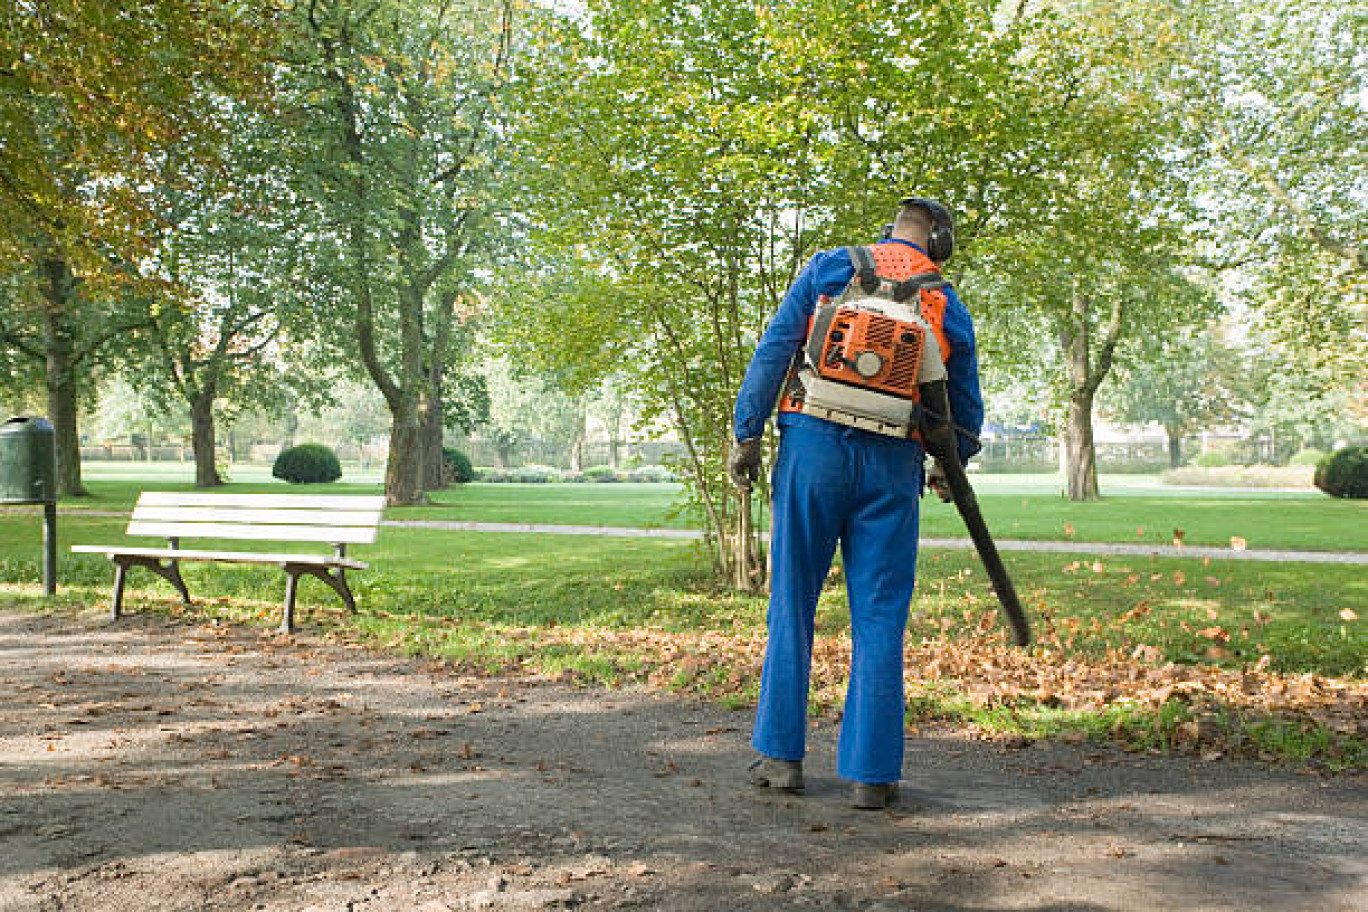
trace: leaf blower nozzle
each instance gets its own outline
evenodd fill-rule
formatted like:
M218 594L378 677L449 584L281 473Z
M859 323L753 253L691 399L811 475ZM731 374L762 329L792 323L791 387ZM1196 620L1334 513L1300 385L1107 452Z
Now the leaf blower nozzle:
M921 414L920 431L924 445L944 474L956 507L968 530L975 547L987 572L1016 646L1028 646L1031 639L1030 627L1013 585L989 532L960 458L952 414L950 410L946 382L943 378L920 383Z

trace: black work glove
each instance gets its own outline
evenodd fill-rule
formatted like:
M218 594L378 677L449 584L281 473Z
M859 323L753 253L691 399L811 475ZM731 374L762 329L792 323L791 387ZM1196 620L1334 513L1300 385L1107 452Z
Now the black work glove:
M926 486L936 494L942 502L950 503L953 499L953 494L944 471L939 464L935 463L927 474L926 479Z
M728 461L728 473L734 485L739 488L749 490L758 479L761 463L761 438L757 437L736 442L733 446Z

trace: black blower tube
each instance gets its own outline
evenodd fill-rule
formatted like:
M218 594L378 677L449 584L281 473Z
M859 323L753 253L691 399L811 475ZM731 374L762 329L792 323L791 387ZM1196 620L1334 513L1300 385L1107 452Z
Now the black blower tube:
M920 384L922 415L920 427L924 445L944 474L953 496L953 500L987 572L1011 631L1014 644L1023 647L1029 645L1031 638L1030 628L1014 587L987 527L960 458L945 379Z

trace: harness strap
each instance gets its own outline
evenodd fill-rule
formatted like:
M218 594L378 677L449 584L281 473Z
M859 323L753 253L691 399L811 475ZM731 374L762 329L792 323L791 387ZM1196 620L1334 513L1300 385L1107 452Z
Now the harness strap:
M894 285L893 292L894 301L901 303L923 291L942 289L950 284L938 273L924 273L910 277Z
M862 290L868 294L875 294L881 285L874 256L867 246L852 246L846 248Z

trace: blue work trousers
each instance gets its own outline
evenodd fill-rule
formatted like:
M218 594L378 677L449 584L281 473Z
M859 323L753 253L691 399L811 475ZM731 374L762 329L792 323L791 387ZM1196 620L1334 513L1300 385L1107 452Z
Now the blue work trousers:
M890 783L901 779L904 731L903 646L907 616L914 587L918 541L918 504L923 481L924 452L920 444L848 428L806 416L791 416L784 427L773 476L774 522L771 550L771 596L767 617L768 641L752 745L762 754L787 761L804 757L811 660L816 606L839 539L847 583L853 643L852 666L838 748L838 775L861 783Z

